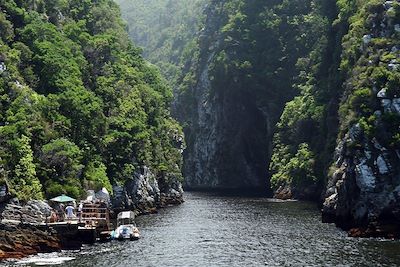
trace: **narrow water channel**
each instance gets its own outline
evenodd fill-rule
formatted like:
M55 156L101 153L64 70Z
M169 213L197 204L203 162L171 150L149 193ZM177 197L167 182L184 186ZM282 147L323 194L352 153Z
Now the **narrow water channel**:
M186 201L183 205L162 210L158 214L136 218L143 237L140 241L113 242L84 247L81 251L57 253L37 256L22 261L5 263L9 266L35 266L41 264L46 264L69 267L104 266L110 267L125 266L400 266L400 242L374 239L358 239L348 238L345 232L339 230L333 225L320 223L320 214L315 204L302 202L278 202L261 198L229 197L206 193L186 193Z

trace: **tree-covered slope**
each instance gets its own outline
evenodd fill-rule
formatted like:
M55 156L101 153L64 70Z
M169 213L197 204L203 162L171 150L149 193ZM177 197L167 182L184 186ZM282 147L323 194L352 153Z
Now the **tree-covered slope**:
M355 235L398 237L400 233L399 224L400 220L399 139L400 125L399 90L400 82L399 75L400 5L398 1L337 1L337 18L330 22L327 41L320 51L313 51L314 55L323 56L313 63L311 71L305 72L307 79L301 83L301 95L287 104L277 128L274 140L274 149L271 166L273 172L272 181L277 197L286 198L319 198L321 191L324 201L323 216L325 221L334 222L345 229L360 228L351 232Z
M199 31L199 25L203 16L203 10L208 0L193 0L189 1L185 0L115 0L120 5L123 17L127 21L130 36L134 43L142 48L144 57L157 66L158 66L161 72L173 86L178 87L176 81L181 74L182 68L186 60L191 57L192 48L196 45L196 37Z
M112 0L73 0L69 1L43 0L36 1L22 0L0 0L0 157L3 170L2 178L20 199L50 197L63 193L76 197L82 196L85 189L98 189L104 186L112 191L112 185L123 185L128 181L139 179L134 175L144 166L149 167L158 182L164 184L181 179L181 129L171 117L169 110L172 94L156 70L143 60L139 50L130 42L117 5Z
M338 109L342 92L343 74L339 71L342 49L342 39L348 28L348 15L343 14L338 18L338 9L335 1L324 1L319 10L319 21L316 20L320 28L320 33L318 43L307 56L298 59L297 66L300 72L293 86L297 89L298 95L292 100L285 104L285 108L277 125L273 140L273 152L270 164L272 189L275 193L275 197L285 198L319 199L325 183L329 165L332 161L332 155L335 145L339 125L338 116Z

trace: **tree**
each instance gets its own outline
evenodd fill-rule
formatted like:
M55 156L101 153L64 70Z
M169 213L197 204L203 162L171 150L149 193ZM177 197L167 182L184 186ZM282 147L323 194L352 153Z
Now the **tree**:
M101 162L97 160L89 162L86 166L86 168L84 174L84 182L85 188L90 189L97 191L103 188L104 186L108 191L108 192L112 193L112 187L109 179L107 176L107 169L105 165Z
M19 199L25 201L31 199L43 199L42 186L39 180L36 175L36 168L33 162L33 153L30 144L30 139L24 135L15 142L17 149L18 160L14 170L14 174L11 180L11 189L16 195Z
M82 153L79 147L72 142L64 138L58 138L60 139L55 139L42 147L40 159L41 161L41 165L44 169L43 175L46 175L45 179L47 184L46 189L47 194L51 196L57 195L63 193L67 193L76 198L80 197L83 192L82 186L80 182L80 178L82 174L83 166L81 162L82 160Z

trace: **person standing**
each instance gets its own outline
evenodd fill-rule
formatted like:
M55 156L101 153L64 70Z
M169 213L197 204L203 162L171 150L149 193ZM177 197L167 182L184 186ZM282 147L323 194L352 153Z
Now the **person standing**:
M69 220L73 219L74 217L74 209L75 209L72 205L68 205L65 209L66 211L68 221Z
M83 204L81 201L78 207L78 211L79 221L80 223L82 219L83 206Z
M57 210L58 210L58 215L61 222L63 222L65 219L65 210L64 212L65 207L64 204L60 203Z

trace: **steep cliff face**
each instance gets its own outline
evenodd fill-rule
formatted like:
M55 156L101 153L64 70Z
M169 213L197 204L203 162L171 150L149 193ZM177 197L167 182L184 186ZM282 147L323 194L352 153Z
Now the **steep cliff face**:
M368 1L354 6L355 13L351 19L350 31L344 39L343 68L348 71L345 86L344 98L341 105L341 129L335 154L335 162L328 182L323 211L324 219L328 221L333 221L342 227L347 229L357 227L362 231L352 231L358 235L375 235L391 237L400 235L400 144L399 140L400 120L400 66L399 62L400 18L400 5L398 1Z
M189 4L184 1L121 1L120 4L131 29L131 38L143 46L144 53L151 61L159 66L175 87L174 115L184 127L187 145L184 158L185 187L193 189L233 189L248 188L254 190L269 191L269 177L268 166L272 149L272 137L278 120L286 103L301 91L293 86L298 82L301 69L296 66L299 61L303 62L310 61L309 68L317 60L309 61L309 54L320 46L326 46L325 36L327 24L321 10L335 1L243 1L229 0L221 1L199 0ZM188 19L188 14L197 15L197 18ZM169 75L172 64L175 75Z
M294 78L298 73L295 65L297 60L309 52L316 39L316 32L306 18L314 11L314 2L303 3L302 1L278 2L211 1L205 12L206 19L198 41L198 57L190 62L191 67L184 79L184 90L178 97L178 118L183 122L187 144L184 160L185 187L195 189L247 189L267 191L269 187L267 165L271 155L271 142L275 124L280 116L285 102L289 100L295 92L292 88Z
M174 204L181 204L183 201L183 190L181 181L174 177L169 180L161 179L157 179L156 175L146 166L135 172L133 178L125 182L125 184L119 186L117 185L113 187L113 195L111 199L112 206L116 215L119 211L132 210L140 214L145 214L154 212L158 208Z
M190 101L183 99L180 105L185 106L188 112L181 116L181 120L189 122L190 126L186 127L185 132L187 147L184 153L185 162L184 166L185 184L188 189L218 189L257 188L261 190L266 188L266 169L262 167L266 160L266 153L258 153L262 151L268 151L268 131L269 119L256 102L251 93L235 89L240 86L239 77L231 76L226 73L216 74L222 76L216 77L211 68L224 46L225 34L221 32L221 27L226 24L228 18L223 3L214 3L206 9L207 19L199 39L199 57L194 72L196 77L188 92ZM213 79L226 79L224 87L214 88Z

